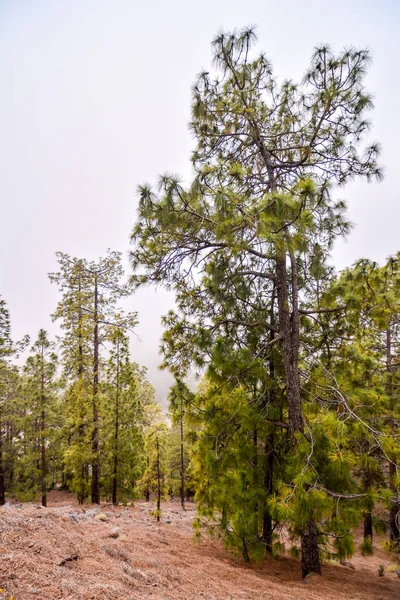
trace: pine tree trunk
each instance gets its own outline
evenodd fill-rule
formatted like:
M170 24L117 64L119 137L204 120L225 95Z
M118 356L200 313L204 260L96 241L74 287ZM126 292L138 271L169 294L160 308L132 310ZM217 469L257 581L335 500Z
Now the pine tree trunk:
M311 516L308 522L306 529L302 531L301 540L301 554L302 574L303 578L312 573L321 573L321 569L318 546L318 532L316 523L313 517Z
M118 456L115 452L113 464L113 471L112 492L112 502L115 506L117 503L117 483L118 463Z
M372 545L373 537L372 514L372 512L368 511L364 513L364 541L370 540L370 541Z
M389 517L389 530L390 542L400 542L400 503L398 499L398 491L395 484L394 480L396 473L396 465L391 462L389 464L389 468L390 488L392 493L392 497L390 502Z
M78 322L78 376L80 382L84 371L83 356L83 346L82 323L81 293L82 289L81 276L79 273L78 288L79 295ZM85 466L83 463L79 469L79 474L77 498L79 505L83 504L85 500ZM82 448L84 444L84 430L83 417L81 413L78 428L78 438Z
M265 459L264 482L264 490L267 498L272 494L273 488L273 456L274 434L273 431L267 438L265 444ZM263 513L263 523L262 540L265 545L266 551L270 553L272 552L272 544L273 526L272 519L267 506L265 502Z
M181 484L180 488L181 504L183 510L185 510L185 476L184 453L184 439L183 418L184 414L183 409L183 400L181 397L181 403L180 426L180 468Z
M43 409L41 417L41 482L42 502L42 506L45 507L47 506L47 484L46 480L47 474L47 470L46 451L44 435L45 427L45 413Z
M243 536L242 541L242 549L243 557L246 563L249 563L250 561L250 557L248 551L246 540Z
M5 478L3 458L3 438L2 423L1 414L0 417L0 505L4 505L5 503Z
M372 545L373 537L372 512L370 505L369 501L364 512L364 541L370 540ZM363 475L363 484L364 492L367 493L370 489L371 484L369 472L366 470Z
M259 484L258 461L258 431L256 426L253 432L253 485L255 490L257 490L257 494L255 497L254 505L254 509L256 528L256 534L258 538L259 534L259 505L258 494Z
M115 412L115 419L114 442L114 453L113 470L112 493L112 502L115 506L117 503L117 487L118 465L118 458L119 426L119 397L120 389L119 391L120 383L119 384L120 367L119 338L117 341L117 358L116 389Z
M265 440L265 447L264 451L265 455L264 476L264 490L266 497L266 501L263 508L263 518L262 541L265 545L266 552L272 553L273 545L272 541L273 537L273 524L271 515L267 506L267 502L273 491L274 450L274 430L272 430ZM275 360L272 352L269 359L269 373L272 384L269 393L269 400L272 407L276 402L275 388L274 384L275 380ZM271 326L275 324L275 308L276 286L275 281L271 298L270 317ZM273 344L275 337L275 333L272 329L270 332L270 343Z
M395 477L397 469L396 464L396 456L394 455L389 463L389 486L392 493L392 497L390 502L389 515L389 536L390 542L400 542L400 521L399 517L400 513L400 502L398 498L398 491L395 484ZM389 395L393 397L392 364L391 365L392 353L391 323L389 322L386 334L386 366L388 374L388 382L386 388ZM394 402L392 397L392 409L394 409Z
M91 498L92 503L100 504L100 479L99 450L99 426L98 403L99 367L99 346L98 331L99 327L98 318L98 291L97 274L95 277L94 302L94 344L93 367L93 421L92 444L92 475Z
M150 487L148 482L144 493L145 497L145 499L148 503L150 500ZM151 457L147 456L147 466L148 472L150 469L150 458Z
M161 483L160 464L160 460L159 441L157 436L156 440L157 472L157 521L160 521L160 516L161 496Z
M288 406L289 428L293 444L295 434L300 431L303 431L303 423L300 390L300 384L298 368L299 354L299 326L298 309L297 286L297 278L295 273L293 273L294 261L292 261L292 280L294 284L292 292L292 316L290 312L289 293L287 283L287 276L286 255L284 251L278 251L276 263L276 282L278 306L279 326L279 333L281 340L282 353L285 376L287 402Z
M44 377L44 366L43 345L42 348L42 353L41 360L42 358L41 371L41 419L40 428L41 450L41 482L42 504L43 508L47 506L47 484L46 480L47 474L46 449L45 442L45 400Z

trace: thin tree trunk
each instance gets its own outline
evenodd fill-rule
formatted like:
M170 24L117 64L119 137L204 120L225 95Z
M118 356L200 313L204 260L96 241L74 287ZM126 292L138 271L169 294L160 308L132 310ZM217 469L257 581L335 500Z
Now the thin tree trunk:
M0 416L0 505L4 505L5 503L5 479L3 459L3 437L2 424L1 413Z
M81 273L79 273L78 286L79 299L78 318L78 377L81 384L84 370L83 357L83 346L82 321L81 294L82 290ZM83 504L85 499L85 466L83 463L78 470L79 476L78 489L77 496L78 504ZM78 437L82 449L84 444L84 432L83 415L81 411L79 426L78 424Z
M321 573L321 569L318 546L318 532L316 523L312 515L308 522L305 530L303 530L301 537L301 554L302 574L303 578L312 573Z
M373 539L372 513L372 508L369 501L367 501L367 505L364 514L364 541L370 540L372 545ZM367 493L369 492L371 484L370 478L370 474L367 469L363 475L363 484L364 492Z
M150 487L148 482L144 493L145 497L145 499L148 503L150 500ZM147 466L148 472L150 469L150 458L151 457L147 456Z
M264 489L267 499L272 494L273 488L273 464L274 460L273 457L274 431L267 438L265 444L265 458L264 481ZM266 551L270 553L272 552L272 539L273 531L272 518L265 502L263 512L263 521L262 540L265 545Z
M249 563L250 561L250 557L248 551L247 545L245 537L243 537L242 540L242 549L243 557L246 563Z
M183 419L184 415L183 404L183 399L181 396L180 426L180 467L181 485L180 489L181 503L182 509L185 510L185 476L184 453L184 436Z
M274 445L274 430L272 430L265 440L265 445L264 452L265 456L264 473L264 491L266 496L266 500L270 497L273 491ZM265 545L266 552L272 553L273 522L266 502L265 501L263 509L262 541ZM271 406L275 405L276 399L274 383L275 379L275 365L273 353L271 353L269 359L269 373L272 384L269 395L269 401ZM276 287L274 282L271 299L270 318L271 325L275 325L275 301ZM275 332L271 329L270 336L270 342L273 343L275 338Z
M369 540L372 545L373 539L373 530L372 519L372 515L371 511L366 511L364 514L364 541L365 541Z
M44 371L44 350L42 345L41 358L41 418L40 429L41 451L41 482L42 502L42 506L45 507L47 506L47 485L46 481L47 473L46 448L45 443L45 394Z
M157 521L160 521L160 517L161 495L161 484L160 463L159 441L158 436L156 439L156 445L157 467L157 517Z
M259 484L258 461L258 431L256 426L253 432L253 485L255 490L257 490L257 495L255 496L254 509L255 518L256 526L256 532L257 538L259 535L259 503L258 496ZM255 390L253 390L254 396L255 394Z
M116 385L115 415L114 447L113 475L112 494L112 502L115 506L117 503L117 485L118 463L118 449L119 427L119 389L120 385L119 381L120 369L119 341L117 338L117 362Z
M392 497L390 501L389 516L389 536L390 542L400 542L400 526L399 522L400 506L400 502L398 498L398 490L395 484L395 476L397 471L396 462L396 455L391 455L389 463L389 486L392 493ZM386 332L386 365L388 376L387 391L391 399L393 398L392 365L391 362L392 356L391 323L389 322ZM392 399L392 409L394 408Z
M290 322L284 327L290 327L291 353L291 371L292 387L289 400L289 395L287 389L289 413L289 428L292 438L292 443L294 443L294 435L298 432L303 432L304 427L301 402L299 370L298 368L299 358L300 336L299 302L298 295L298 279L296 258L293 251L289 245L289 252L291 268L292 296L292 312ZM311 514L307 526L301 535L302 557L302 567L303 577L312 572L321 573L321 567L319 558L318 537L318 532L316 522ZM283 264L286 268L286 259ZM279 292L278 294L278 306L279 304Z
M390 542L400 542L400 502L398 498L398 491L394 481L397 470L396 466L393 462L389 462L389 471L390 487L392 494L390 502L389 517L389 530Z
M99 463L99 424L98 403L99 367L99 342L98 333L99 329L98 316L98 286L97 275L95 275L94 302L94 344L93 367L93 422L92 445L92 475L91 498L92 503L100 504L100 476L99 472L100 468Z

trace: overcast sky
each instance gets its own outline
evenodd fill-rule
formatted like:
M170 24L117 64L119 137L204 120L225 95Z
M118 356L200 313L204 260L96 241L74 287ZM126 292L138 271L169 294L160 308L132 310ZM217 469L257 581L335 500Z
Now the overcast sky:
M394 0L338 0L331 2L319 0L205 0L198 2L179 0L137 2L132 0L0 0L0 177L1 193L0 292L9 305L15 339L27 333L34 337L41 326L55 332L50 316L58 299L57 289L48 282L47 273L57 269L56 250L95 260L110 247L127 253L137 202L134 194L139 183L154 181L159 173L167 171L190 177L189 157L193 142L188 131L191 86L201 67L210 68L210 42L219 30L256 24L259 46L271 60L278 78L301 78L315 45L328 42L336 51L346 46L370 47L374 61L366 83L375 100L371 138L382 143L386 178L382 184L354 183L338 194L348 200L350 219L356 225L347 242L337 242L332 261L340 269L362 256L380 261L400 249L400 209L398 200L399 72L400 1ZM161 317L172 305L172 297L165 292L148 289L137 293L128 304L128 309L139 310L141 342L133 343L134 360L149 367L149 379L156 387L159 400L168 394L168 375L157 372Z

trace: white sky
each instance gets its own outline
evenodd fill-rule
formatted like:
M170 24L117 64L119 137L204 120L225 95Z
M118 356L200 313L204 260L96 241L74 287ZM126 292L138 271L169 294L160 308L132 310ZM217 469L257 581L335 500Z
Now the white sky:
M333 2L318 0L205 0L198 2L179 0L138 2L125 0L0 0L0 177L1 195L0 292L9 305L15 339L27 333L34 337L41 326L54 333L50 317L58 299L57 289L48 282L47 273L57 269L56 250L93 259L103 255L108 247L127 253L135 216L137 184L155 181L158 174L167 171L189 177L192 142L187 127L190 111L190 89L197 73L210 64L210 42L219 30L256 24L260 47L272 61L277 76L301 78L315 44L330 43L336 51L347 45L370 47L374 61L367 82L375 100L372 137L383 145L382 161L387 170L383 184L354 183L339 193L348 200L350 220L356 225L347 242L338 242L332 259L338 268L344 268L362 255L380 261L400 249L397 167L398 145L400 4L399 0L337 0ZM161 316L172 306L172 298L166 292L150 289L137 292L126 308L139 311L141 343L133 343L134 360L149 367L149 380L156 386L158 399L163 400L168 392L169 375L157 371Z

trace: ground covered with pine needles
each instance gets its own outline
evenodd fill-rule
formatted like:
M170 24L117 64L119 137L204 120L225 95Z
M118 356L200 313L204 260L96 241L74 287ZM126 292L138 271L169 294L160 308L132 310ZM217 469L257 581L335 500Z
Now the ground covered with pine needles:
M233 557L220 543L203 536L197 542L193 535L192 522L196 512L193 504L184 512L176 502L164 503L161 523L157 523L151 513L153 506L142 501L130 507L105 505L99 507L77 505L74 497L61 492L51 492L48 509L39 508L34 504L10 504L0 510L0 600L57 600L132 600L143 599L172 600L372 600L390 600L400 597L400 580L395 572L395 557L384 553L378 540L373 557L355 556L352 560L353 568L331 564L323 565L323 577L315 576L305 582L301 579L299 561L285 556L277 559L266 559L262 564L246 565L240 557ZM384 577L378 575L379 565L385 565Z

